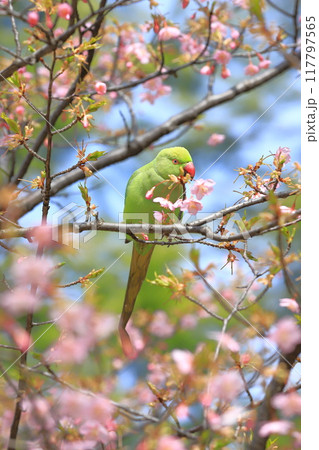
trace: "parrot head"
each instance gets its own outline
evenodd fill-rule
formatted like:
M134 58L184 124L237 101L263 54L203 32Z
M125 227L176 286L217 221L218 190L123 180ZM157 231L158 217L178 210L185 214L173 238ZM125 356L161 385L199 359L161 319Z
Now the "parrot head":
M181 147L174 147L165 149L159 152L155 159L155 165L157 173L165 179L170 175L174 175L178 177L182 172L185 176L188 172L192 179L195 175L195 168L190 154L185 148Z

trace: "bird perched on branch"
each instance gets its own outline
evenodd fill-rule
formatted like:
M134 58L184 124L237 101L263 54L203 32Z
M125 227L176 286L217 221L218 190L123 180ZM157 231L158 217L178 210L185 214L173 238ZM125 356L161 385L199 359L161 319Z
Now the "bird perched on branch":
M177 204L185 197L185 182L194 177L195 171L191 156L184 147L174 147L161 150L154 159L134 172L130 178L126 187L124 213L124 220L127 224L132 223L148 223L153 224L160 217L164 218L163 207L171 211L169 220L181 218L181 212ZM127 242L134 240L129 275L123 307L118 328L124 353L130 358L135 358L137 353L132 344L129 336L125 328L132 313L136 299L146 275L155 245L147 243L146 239L153 240L155 236L151 234L147 236L143 235L145 242L135 241L131 234L127 236ZM165 224L165 219L160 221Z

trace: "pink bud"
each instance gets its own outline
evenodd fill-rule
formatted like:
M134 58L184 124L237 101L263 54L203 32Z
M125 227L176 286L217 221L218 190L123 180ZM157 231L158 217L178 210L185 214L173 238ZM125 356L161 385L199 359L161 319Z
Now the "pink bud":
M53 22L50 15L48 14L46 14L46 24L49 29L52 29L53 27Z
M83 119L82 118L81 122L84 128L88 128L90 124L88 119L86 115L85 115Z
M105 83L101 82L96 82L95 85L95 89L98 94L103 95L106 93L107 89L107 87Z
M244 353L240 355L240 362L242 366L246 365L250 362L251 358L249 354L248 353Z
M229 69L225 66L222 67L221 76L224 80L225 79L231 76L231 73Z
M60 3L58 6L58 16L67 20L69 20L73 11L73 10L72 6L67 3Z
M23 116L25 112L25 108L21 105L18 105L15 110L16 114L19 115Z
M117 92L110 92L110 94L109 94L111 99L116 99L118 95Z
M39 20L39 15L37 11L30 11L27 16L27 20L30 26L33 27L38 24Z
M206 65L201 68L200 73L203 75L212 75L210 74L214 73L214 68L215 70L214 66L210 66Z
M146 199L151 199L153 197L155 186L154 186L149 190L148 190L145 196Z
M231 35L232 39L236 40L237 39L239 38L240 34L238 31L239 30L233 29L231 31Z
M252 75L250 76L257 74L259 71L259 67L251 63L250 63L246 66L245 71L245 75Z

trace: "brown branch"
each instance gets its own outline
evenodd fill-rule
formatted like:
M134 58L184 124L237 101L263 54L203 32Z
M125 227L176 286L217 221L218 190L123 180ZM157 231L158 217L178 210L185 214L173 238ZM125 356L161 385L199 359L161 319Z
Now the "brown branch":
M300 210L296 210L285 222L279 225L276 219L266 225L247 231L233 235L227 236L222 236L213 232L209 226L205 225L194 226L187 224L177 223L169 225L141 224L136 223L132 224L120 223L98 222L68 223L57 227L58 231L78 233L85 231L105 231L136 235L142 233L154 233L159 236L180 235L192 233L199 234L214 241L221 242L246 241L251 238L265 233L274 231L284 227L292 225L300 221ZM15 228L0 230L0 239L6 239L16 237L24 237L33 235L35 228L33 227L24 228ZM146 245L163 245L163 240L155 240L145 241L141 241ZM174 245L180 244L184 244L190 241L194 243L193 239L189 240L180 240ZM165 245L173 245L169 240ZM203 243L200 239L195 241L199 243ZM137 236L136 240L140 240Z

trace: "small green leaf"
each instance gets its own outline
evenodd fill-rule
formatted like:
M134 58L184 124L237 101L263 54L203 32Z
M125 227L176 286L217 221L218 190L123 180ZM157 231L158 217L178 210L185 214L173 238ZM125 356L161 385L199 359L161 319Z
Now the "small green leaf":
M90 161L96 161L99 157L104 156L106 152L104 151L96 151L87 155L87 160Z
M2 113L1 116L2 119L5 120L8 125L13 132L17 134L21 134L21 132L20 125L12 119L8 118L5 113Z
M17 70L11 77L8 77L8 81L15 85L17 87L21 86L20 85L18 74Z
M87 108L88 111L93 112L97 111L98 109L108 103L105 101L100 101L102 102L97 102L91 105Z
M96 270L94 269L84 278L89 279L96 278L101 274L104 272L105 268L101 268Z
M88 196L88 189L85 185L84 187L80 182L79 186L78 186L82 196L83 200L86 201Z

